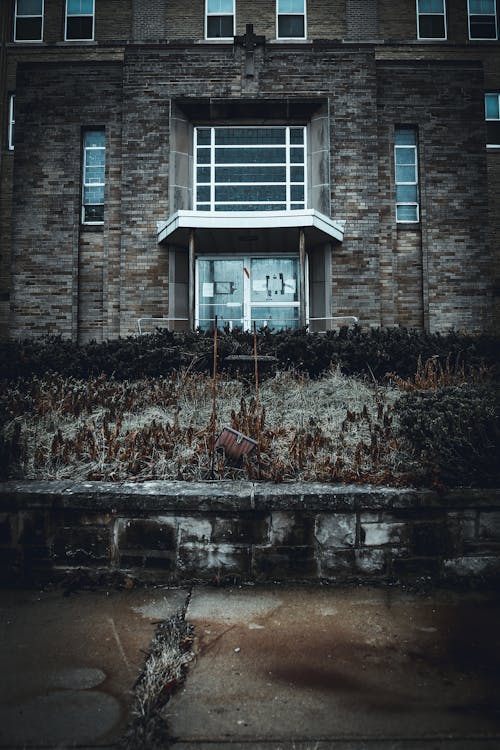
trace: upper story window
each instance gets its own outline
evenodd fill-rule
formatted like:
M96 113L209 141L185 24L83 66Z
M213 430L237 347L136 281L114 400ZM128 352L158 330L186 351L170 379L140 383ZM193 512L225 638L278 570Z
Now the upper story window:
M44 0L16 0L15 9L14 32L14 41L19 42L38 42L43 41Z
M487 134L486 141L488 147L495 148L500 148L500 93L485 93L485 113Z
M231 38L234 36L235 20L235 15L234 0L206 0L206 39L213 39Z
M306 162L305 127L274 126L270 127L200 127L195 129L195 208L200 211L264 211L305 209L306 180L305 173Z
M86 224L102 224L104 217L105 158L105 132L102 130L86 131L83 138L83 178L82 201L82 222Z
M446 7L445 0L417 0L417 30L419 39L447 39L446 20Z
M474 40L493 40L497 39L497 23L496 0L468 0L469 35L469 39Z
M94 39L94 17L95 13L94 0L66 0L65 40L72 41L85 41Z
M306 38L306 13L305 0L277 0L277 38L292 39L302 39Z
M415 128L395 128L395 172L396 194L396 219L398 223L404 222L419 223L418 175L417 135Z
M8 150L14 150L14 139L15 117L15 94L11 94L9 98L9 107L8 130Z

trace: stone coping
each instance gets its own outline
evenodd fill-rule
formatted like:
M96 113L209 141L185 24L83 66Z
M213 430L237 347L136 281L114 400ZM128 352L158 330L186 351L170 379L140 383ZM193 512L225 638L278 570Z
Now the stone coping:
M66 509L116 512L133 510L144 513L169 510L228 511L226 512L261 510L343 511L433 508L462 508L469 507L494 508L500 506L500 489L494 488L477 489L461 488L440 492L428 489L402 488L368 485L346 485L322 483L294 482L275 483L243 481L216 481L194 482L175 481L115 482L58 480L54 481L8 481L0 483L0 511L38 508L43 509Z

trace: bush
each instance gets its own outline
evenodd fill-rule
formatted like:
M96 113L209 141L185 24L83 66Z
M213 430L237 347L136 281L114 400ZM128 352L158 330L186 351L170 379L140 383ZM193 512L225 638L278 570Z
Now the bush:
M498 486L500 481L500 447L499 391L491 387L464 385L457 387L448 387L434 392L430 391L405 394L395 405L395 411L399 418L401 447L412 462L417 462L419 479L425 483L434 482L450 485L475 486Z
M445 335L427 333L400 328L390 329L377 328L365 332L358 327L318 334L307 334L304 330L275 332L265 329L258 333L258 350L260 354L276 356L280 370L295 369L316 378L333 366L339 366L344 374L365 376L382 381L386 372L392 371L402 378L409 378L415 374L420 355L423 361L433 357L459 359L466 368L485 366L491 368L497 376L500 371L500 337L463 335L452 331ZM42 377L49 373L82 378L103 374L121 380L163 376L185 367L197 372L210 372L212 367L213 333L194 332L176 333L161 331L153 334L79 346L71 341L57 337L6 342L0 343L0 379L35 376ZM225 332L218 335L218 367L223 370L228 354L253 355L253 336L241 331Z

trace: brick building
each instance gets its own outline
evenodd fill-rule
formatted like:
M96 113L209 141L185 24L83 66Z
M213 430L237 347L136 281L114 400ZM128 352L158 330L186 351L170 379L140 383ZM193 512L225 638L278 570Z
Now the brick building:
M57 333L83 342L127 335L163 319L174 329L211 325L215 315L230 326L270 325L276 328L308 324L311 330L326 330L345 316L356 316L362 326L403 325L438 331L453 327L470 331L491 330L498 315L500 256L500 60L498 0L196 0L189 4L176 0L2 0L0 7L1 192L0 197L0 335L14 337Z

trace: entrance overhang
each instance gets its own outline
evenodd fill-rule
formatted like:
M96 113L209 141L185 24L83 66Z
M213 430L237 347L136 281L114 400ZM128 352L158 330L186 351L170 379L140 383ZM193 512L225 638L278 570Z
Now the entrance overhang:
M180 210L170 216L166 221L158 222L157 229L158 242L188 248L191 231L196 230L196 253L233 253L263 250L270 252L289 251L297 246L298 233L303 230L306 245L308 249L327 243L343 241L345 221L335 221L314 209L303 209L290 211L210 212L187 210Z

